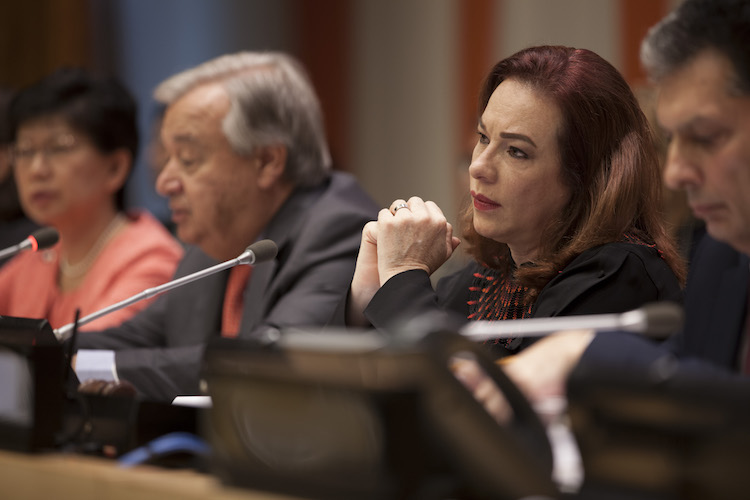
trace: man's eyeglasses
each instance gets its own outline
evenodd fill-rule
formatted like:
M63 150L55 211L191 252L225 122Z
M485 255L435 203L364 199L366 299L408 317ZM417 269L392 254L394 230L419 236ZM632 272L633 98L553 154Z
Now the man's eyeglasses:
M38 153L42 154L44 159L55 161L62 158L81 146L82 142L76 139L76 137L70 134L65 134L57 137L41 147L36 147L29 144L17 144L11 147L11 153L13 162L18 166L23 167L30 165Z

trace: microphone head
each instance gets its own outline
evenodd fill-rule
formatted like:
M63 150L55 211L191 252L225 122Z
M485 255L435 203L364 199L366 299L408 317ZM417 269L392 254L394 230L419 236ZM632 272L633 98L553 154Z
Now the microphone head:
M641 332L651 337L658 338L665 338L679 329L680 329L683 323L684 315L682 307L676 303L664 301L647 304L635 310L627 312L622 315L628 325L627 329L631 331Z
M59 240L59 233L54 227L43 227L33 232L28 238L32 243L33 250L46 249L56 244Z
M249 264L256 264L271 260L276 257L278 250L276 243L269 239L265 239L256 242L246 248L246 253L251 253Z

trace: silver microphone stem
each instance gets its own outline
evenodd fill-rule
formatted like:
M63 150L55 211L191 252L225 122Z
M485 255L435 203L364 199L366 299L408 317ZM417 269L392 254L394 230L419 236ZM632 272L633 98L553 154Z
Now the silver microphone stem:
M664 302L651 304L623 313L586 315L497 321L485 320L473 321L462 328L460 333L471 340L478 341L519 337L537 337L557 332L582 329L599 331L622 331L646 333L657 338L661 338L678 328L682 318L682 309L678 305Z
M13 246L7 248L0 251L0 261L6 258L11 257L24 250L32 246L31 242L27 239L22 242Z
M182 277L159 286L147 289L136 295L88 315L79 319L78 324L80 326L84 325L100 317L128 306L141 300L147 299L172 289L238 265L250 265L255 263L255 254L251 251L247 250L238 257L186 276ZM57 339L60 341L66 340L70 335L75 323L69 323L53 331Z
M490 320L481 320L472 322L461 329L461 334L469 339L481 341L485 340L511 338L519 336L528 337L542 336L558 330L587 329L601 330L606 329L624 329L617 326L621 324L619 315L608 314L591 317L574 317L532 318L520 320L494 321Z

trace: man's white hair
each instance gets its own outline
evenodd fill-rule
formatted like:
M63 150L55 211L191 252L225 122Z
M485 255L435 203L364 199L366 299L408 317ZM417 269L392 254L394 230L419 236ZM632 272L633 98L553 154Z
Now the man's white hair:
M153 94L157 101L168 106L193 89L201 85L214 82L219 83L225 90L230 100L230 109L222 123L222 129L229 143L238 154L250 154L259 146L282 144L287 147L287 160L285 178L297 186L315 186L327 177L331 167L331 159L326 139L320 103L305 71L299 62L287 54L276 52L242 52L221 56L175 75L161 83Z

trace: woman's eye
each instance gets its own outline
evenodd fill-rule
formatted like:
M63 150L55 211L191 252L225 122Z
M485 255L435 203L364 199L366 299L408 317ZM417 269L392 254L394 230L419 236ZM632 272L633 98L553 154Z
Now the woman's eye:
M489 144L489 139L486 135L481 132L477 132L477 133L479 136L479 143L484 144Z
M520 149L513 146L508 147L508 154L515 158L527 159L529 157L528 156L525 152Z

